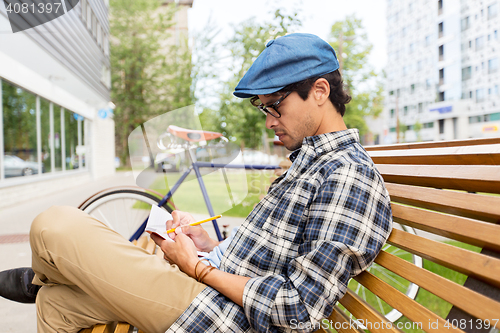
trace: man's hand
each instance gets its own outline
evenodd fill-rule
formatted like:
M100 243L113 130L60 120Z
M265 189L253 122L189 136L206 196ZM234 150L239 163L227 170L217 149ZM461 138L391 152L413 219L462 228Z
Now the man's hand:
M164 254L164 258L171 264L176 264L180 270L192 277L196 276L194 271L195 265L199 261L197 251L193 242L187 235L182 234L182 232L179 228L174 242L166 240L155 234L151 234L151 237L160 248Z
M207 232L200 225L196 226L189 226L190 223L196 222L196 220L188 213L176 210L171 213L173 220L168 220L166 223L167 230L173 228L177 228L181 230L183 235L187 235L193 242L197 250L206 252L210 252L213 248L219 244L219 242L210 238ZM176 231L176 233L169 233L168 236L175 241L178 236ZM181 226L181 228L177 227Z

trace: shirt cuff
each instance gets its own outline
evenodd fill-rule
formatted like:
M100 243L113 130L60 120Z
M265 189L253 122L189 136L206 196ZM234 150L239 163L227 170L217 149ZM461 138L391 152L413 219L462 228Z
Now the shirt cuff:
M258 332L267 332L269 327L271 324L271 312L273 308L277 294L285 281L284 277L277 275L273 276L251 278L246 284L243 293L243 306L245 314L252 328Z

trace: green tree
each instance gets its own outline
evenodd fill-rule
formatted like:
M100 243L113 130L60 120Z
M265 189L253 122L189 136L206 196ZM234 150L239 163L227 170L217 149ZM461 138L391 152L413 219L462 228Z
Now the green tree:
M418 120L417 120L413 126L413 129L416 134L417 138L417 142L422 142L421 131L423 127L422 123Z
M344 120L348 128L358 128L361 135L365 134L368 130L365 120L365 116L378 116L382 110L383 106L383 86L379 77L368 63L368 57L373 47L368 40L367 35L363 27L361 20L352 15L343 20L335 22L331 28L330 36L328 40L337 53L344 81L352 97L352 101L347 105Z
M174 42L168 31L176 10L175 6L162 6L162 0L110 0L111 11L110 20L111 37L110 46L111 52L112 92L112 99L116 105L115 113L117 155L121 158L122 163L126 163L128 154L127 143L128 136L132 130L152 117L193 103L193 96L191 92L191 72L192 66L190 52L186 40L181 38Z
M285 35L301 26L301 22L296 12L290 15L285 14L280 10L275 10L272 21L259 24L254 17L242 23L235 31L234 37L223 47L231 50L232 65L231 70L234 74L232 78L224 83L220 99L220 106L215 110L206 108L201 115L201 120L204 127L221 132L226 136L246 147L257 148L261 143L262 133L265 129L265 117L250 104L247 99L236 99L232 94L236 85L264 49L267 41Z

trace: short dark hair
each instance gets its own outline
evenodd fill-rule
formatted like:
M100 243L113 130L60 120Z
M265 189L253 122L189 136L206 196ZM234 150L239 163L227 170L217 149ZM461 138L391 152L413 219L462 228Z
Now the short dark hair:
M318 77L314 77L303 80L289 85L283 88L281 92L295 91L304 100L306 100L313 85L319 78L323 78L327 80L330 86L330 93L329 98L332 103L340 114L344 116L346 107L344 106L351 101L351 97L348 93L339 71L335 69L335 71L329 73Z

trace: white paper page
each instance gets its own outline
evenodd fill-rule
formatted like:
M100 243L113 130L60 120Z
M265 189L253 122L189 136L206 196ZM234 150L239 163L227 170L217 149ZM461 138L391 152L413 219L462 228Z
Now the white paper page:
M166 211L167 210L162 209L157 206L152 206L148 220L145 230L147 232L155 233L157 235L169 241L174 241L169 237L167 236L166 231L166 221L172 219L171 214ZM205 257L209 253L205 252L198 251L198 257Z
M163 238L168 240L173 241L170 237L167 237L166 230L166 221L172 219L172 215L165 210L153 205L151 209L147 224L145 230L145 231L149 232L154 233Z

